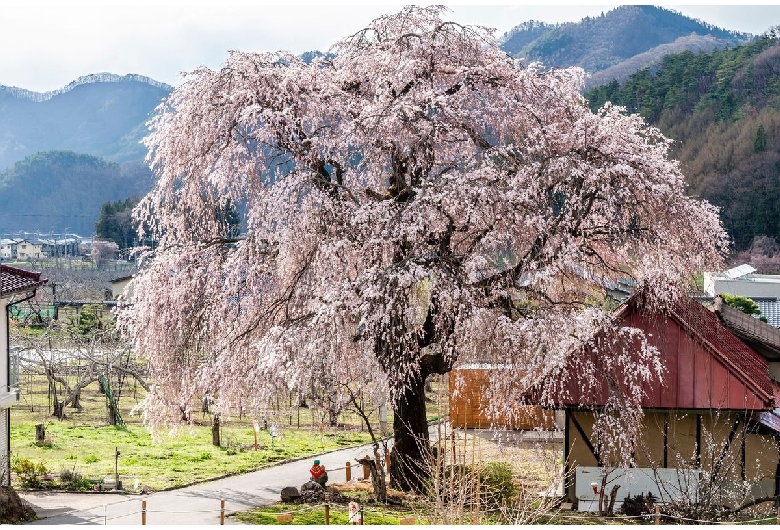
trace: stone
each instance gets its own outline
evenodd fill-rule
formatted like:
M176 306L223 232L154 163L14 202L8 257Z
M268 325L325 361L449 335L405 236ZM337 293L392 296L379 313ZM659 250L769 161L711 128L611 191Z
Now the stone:
M281 491L281 498L282 502L293 502L301 496L297 488L290 486L284 487Z
M308 491L319 492L323 490L323 486L315 482L310 480L301 486L301 494Z

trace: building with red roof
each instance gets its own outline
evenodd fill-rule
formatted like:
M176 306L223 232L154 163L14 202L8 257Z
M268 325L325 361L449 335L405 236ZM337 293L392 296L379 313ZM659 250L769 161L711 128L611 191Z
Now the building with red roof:
M653 380L644 385L641 406L644 412L640 436L633 456L637 471L633 474L667 478L666 482L680 481L679 476L692 477L690 487L696 490L701 484L742 485L742 500L731 500L736 503L780 494L780 460L778 452L780 427L780 386L770 373L770 359L760 353L768 350L757 347L766 337L753 331L754 346L736 334L735 319L752 330L758 327L772 328L757 320L748 323L720 304L718 314L687 296L679 299L668 316L648 313L640 305L640 298L635 295L616 310L615 317L623 326L642 329L648 343L657 348L664 370L663 381ZM565 410L564 443L566 494L571 502L593 502L598 488L576 469L608 469L617 465L601 452L594 438L595 413L603 409L610 395L615 393L620 377L601 375L596 383L581 376L582 370L571 370L560 404ZM574 362L589 360L597 363L598 350L611 342L597 339L577 353ZM672 499L686 494L695 499L696 491L681 491L678 486ZM619 495L621 501L631 488L623 488ZM661 497L665 493L659 483ZM588 482L584 487L577 480ZM724 310L731 320L722 316Z
M0 309L4 315L0 320L0 476L4 482L0 485L10 485L10 408L19 398L19 392L17 376L18 371L12 362L9 340L9 319L8 308L13 305L34 296L36 289L44 285L47 280L41 278L41 273L33 272L5 265L0 264Z

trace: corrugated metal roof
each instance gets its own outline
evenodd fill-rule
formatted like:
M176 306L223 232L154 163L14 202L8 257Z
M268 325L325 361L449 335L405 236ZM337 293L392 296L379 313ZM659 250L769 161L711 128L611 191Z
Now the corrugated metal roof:
M775 299L763 299L756 297L752 298L756 303L761 311L761 316L766 317L768 324L775 328L780 328L780 303Z
M769 377L767 360L743 342L719 321L717 316L699 303L683 295L677 302L672 312L672 317L693 336L747 386L760 395L768 402L774 402L775 385Z
M642 402L643 407L692 409L717 408L759 410L770 410L780 404L777 399L778 385L770 378L767 360L735 335L723 325L715 314L690 297L682 296L675 304L667 317L642 309L642 293L638 292L613 312L615 321L644 330L650 343L659 348L665 368L669 371L668 380L661 385L657 382L647 384ZM607 397L605 384L597 385L576 375L577 371L566 384L570 396L562 399L568 405L603 406ZM686 341L673 330L678 329L687 337Z
M29 271L5 265L0 264L0 297L7 297L13 294L33 290L45 284L49 280L41 279L41 273Z
M712 309L725 326L765 357L772 359L780 359L780 330L756 318L726 304L720 297L716 297L713 302Z

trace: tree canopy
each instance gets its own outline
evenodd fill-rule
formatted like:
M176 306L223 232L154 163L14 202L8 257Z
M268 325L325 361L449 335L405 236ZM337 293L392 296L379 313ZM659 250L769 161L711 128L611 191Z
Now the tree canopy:
M445 21L439 7L412 7L378 19L308 64L289 53L232 53L219 72L203 68L188 74L152 120L149 160L159 180L136 210L137 217L159 233L159 245L136 278L134 303L121 322L135 337L137 351L148 359L155 383L147 399L146 416L152 426L179 420L201 394L216 396L218 407L249 403L260 409L277 388L306 388L326 380L335 390L357 384L388 396L394 411L394 456L390 474L397 485L413 488L423 468L416 464L427 439L423 388L427 375L448 372L457 362L499 360L510 368L492 382L506 396L520 396L533 383L559 380L572 346L609 322L608 314L592 301L612 281L630 276L643 291L646 306L661 309L674 300L694 271L718 265L726 240L714 207L686 196L678 164L667 157L668 140L637 116L627 116L609 105L594 115L579 92L584 72L578 69L544 71L526 67L500 50L489 31ZM617 356L611 366L629 367L632 376L621 389L629 394L641 392L641 380L661 374L653 352L645 348L638 354ZM225 245L224 227L214 206L228 198L245 212L245 237Z
M112 241L116 243L119 249L124 249L138 244L138 236L136 228L133 223L132 214L132 210L138 203L140 199L137 197L132 197L122 201L107 201L102 204L99 218L95 225L94 233L96 238Z

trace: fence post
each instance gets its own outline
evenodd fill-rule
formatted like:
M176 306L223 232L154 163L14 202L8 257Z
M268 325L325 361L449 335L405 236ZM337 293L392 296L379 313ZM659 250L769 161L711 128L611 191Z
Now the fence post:
M225 500L220 500L220 525L224 525L225 513Z
M351 464L348 460L346 463L346 482L350 482L351 480Z
M141 523L142 525L146 525L146 514L147 516L146 507L146 500L142 500L141 513Z
M368 466L364 464L363 467L363 479L365 480L369 479L370 474ZM369 455L366 455L365 458L366 460L370 460L370 459Z
M330 511L329 509L330 507L328 503L325 503L324 506L325 525L329 525L330 523Z
M655 507L655 525L659 525L660 523L660 508L657 504Z

